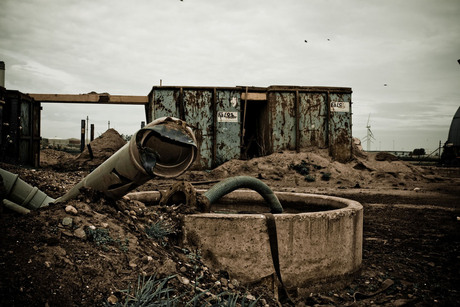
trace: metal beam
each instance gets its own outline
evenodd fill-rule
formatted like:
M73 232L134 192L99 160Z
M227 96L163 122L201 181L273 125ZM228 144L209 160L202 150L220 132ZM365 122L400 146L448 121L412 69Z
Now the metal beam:
M139 105L144 105L148 103L148 96L138 96L116 95L92 93L84 94L39 94L29 93L28 95L36 101L40 102L53 103L83 103L106 104L116 104Z
M267 100L267 96L265 92L261 93L255 92L250 92L246 91L246 92L241 93L241 99L244 100L260 101L264 101Z

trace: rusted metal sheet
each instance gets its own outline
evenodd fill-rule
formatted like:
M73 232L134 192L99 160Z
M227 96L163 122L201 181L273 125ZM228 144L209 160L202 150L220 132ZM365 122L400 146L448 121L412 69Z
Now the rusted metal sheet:
M300 147L303 148L311 146L316 146L320 148L327 148L327 111L326 107L327 93L301 92L299 94L300 98L299 109L299 113Z
M212 140L213 132L212 128L213 126L212 103L211 105L212 97L212 90L182 89L183 97L184 119L192 128L196 136L198 148L198 155L195 164L198 164L200 168L211 168L212 164L212 146L213 142Z
M329 93L329 147L330 155L339 162L345 162L351 159L352 155L352 140L351 101L351 93Z
M230 89L224 88L215 89L215 88L175 87L167 88L155 87L149 96L152 102L146 109L148 113L147 117L149 121L165 116L172 116L184 119L193 129L197 139L198 155L195 163L195 167L202 168L210 168L220 164L231 159L238 158L240 154L240 140L239 135L241 122L240 117L240 90L237 88Z
M296 137L295 126L295 92L268 92L269 113L271 129L271 151L274 152L285 149L294 150L295 148Z
M152 97L153 101L153 107L151 111L151 119L147 120L150 122L155 119L167 116L179 117L178 100L177 102L179 91L178 89L156 89L153 93Z
M216 125L217 129L216 138L216 152L215 165L219 165L226 161L240 157L240 146L241 138L240 140L241 118L240 114L241 102L241 94L239 90L235 89L236 90L217 90L217 105L216 109L217 113L217 121Z

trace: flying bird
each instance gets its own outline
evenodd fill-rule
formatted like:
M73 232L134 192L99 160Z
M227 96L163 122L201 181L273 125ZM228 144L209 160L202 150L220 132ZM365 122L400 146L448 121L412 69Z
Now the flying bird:
M305 40L305 43L307 43L307 40Z
M387 84L384 84L384 86L387 86Z

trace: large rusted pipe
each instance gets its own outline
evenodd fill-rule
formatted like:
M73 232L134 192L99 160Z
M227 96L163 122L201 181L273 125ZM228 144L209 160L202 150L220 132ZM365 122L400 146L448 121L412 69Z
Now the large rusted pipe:
M152 122L137 132L128 143L87 176L62 197L58 198L55 202L62 202L78 196L82 187L89 187L102 192L111 199L118 199L133 189L156 176L169 178L178 176L187 170L195 160L197 152L196 140L193 132L184 121L170 117L163 117Z

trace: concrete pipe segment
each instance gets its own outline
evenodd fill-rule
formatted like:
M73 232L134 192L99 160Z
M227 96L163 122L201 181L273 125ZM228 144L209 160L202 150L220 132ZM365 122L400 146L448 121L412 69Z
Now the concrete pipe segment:
M279 262L280 270L284 283L288 289L305 290L347 284L359 270L362 262L363 206L357 202L342 198L320 195L279 192L276 195L283 206L285 213L274 215L277 231ZM274 266L271 256L269 239L267 231L266 216L261 212L266 212L266 204L256 192L236 191L222 198L221 205L213 204L214 213L195 214L184 216L184 229L183 240L184 244L201 250L204 260L212 267L228 271L232 277L244 283L258 281L274 275ZM255 211L250 214L238 214L237 211Z
M87 176L62 197L58 198L55 202L62 202L72 198L79 194L82 187L89 187L102 192L110 198L115 199L120 198L131 190L156 176L170 178L178 176L187 170L195 160L197 153L196 139L192 130L184 121L170 117L164 117L155 120L137 132L128 143Z
M36 187L30 185L21 179L17 175L0 168L0 175L2 179L5 192L3 203L9 208L20 213L28 213L27 208L32 210L47 206L55 201L55 200L47 195Z

